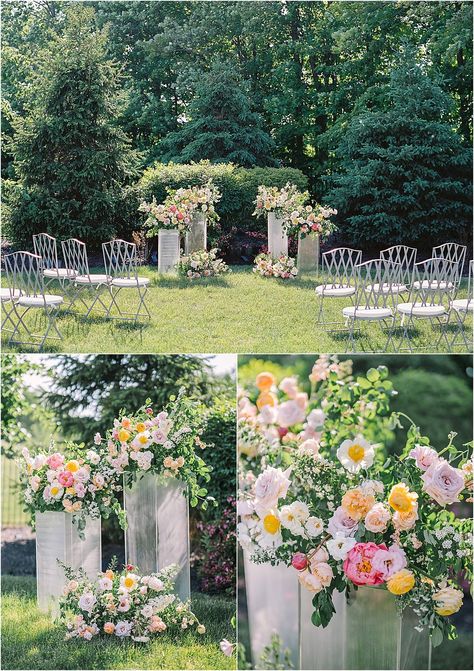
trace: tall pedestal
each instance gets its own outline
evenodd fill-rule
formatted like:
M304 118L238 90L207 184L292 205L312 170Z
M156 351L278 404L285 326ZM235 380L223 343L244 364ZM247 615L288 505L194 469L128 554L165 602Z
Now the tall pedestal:
M38 607L43 611L51 611L53 615L57 615L58 611L57 602L67 581L65 577L63 568L57 563L58 559L66 565L76 570L83 569L89 578L94 579L101 570L102 555L101 550L101 519L88 518L84 532L85 539L81 540L71 514L64 512L36 512L36 551L37 595Z
M182 601L190 600L189 530L188 501L184 494L186 487L182 482L174 479L164 479L154 474L146 473L134 481L126 474L124 485L124 505L127 515L128 527L125 534L125 553L127 562L137 567L140 573L147 574L158 571L171 564L178 564L179 570L175 584L175 590Z
M175 267L179 260L180 252L179 232L176 230L160 229L158 235L158 269L160 273L176 272Z
M278 218L274 212L268 212L268 246L269 252L272 258L277 258L282 255L288 256L288 237L283 227L284 220L282 218Z
M300 272L319 272L319 267L320 243L319 235L307 235L302 238L300 233L298 240L297 267Z
M185 255L189 255L193 252L205 250L207 249L207 219L204 213L198 212L194 214L190 229L190 230L186 232L185 239Z

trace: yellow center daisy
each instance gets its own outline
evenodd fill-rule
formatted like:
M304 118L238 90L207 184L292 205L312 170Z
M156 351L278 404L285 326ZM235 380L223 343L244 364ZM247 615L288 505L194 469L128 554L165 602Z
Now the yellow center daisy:
M348 455L352 461L357 462L361 461L364 457L365 453L364 447L358 444L354 444L349 447L348 451Z

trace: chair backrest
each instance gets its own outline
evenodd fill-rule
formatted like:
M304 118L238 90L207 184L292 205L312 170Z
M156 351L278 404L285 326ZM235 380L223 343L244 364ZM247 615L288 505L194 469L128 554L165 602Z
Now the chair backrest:
M469 266L468 285L467 294L468 302L471 303L474 299L474 260L469 261Z
M400 285L402 276L402 268L400 264L379 258L358 264L355 269L356 289L354 300L354 304L357 309L386 308L395 309L398 301L398 295L396 288Z
M414 267L412 282L412 287L409 301L417 304L421 306L448 305L450 301L456 293L456 288L459 275L459 264L446 258L438 256L416 263Z
M408 286L411 280L414 265L416 261L417 249L415 248L404 245L396 245L380 251L380 258L393 263L399 264L401 268L402 278L401 284Z
M106 274L114 277L118 277L130 279L138 279L138 256L136 244L119 239L116 239L102 244L103 255Z
M17 295L40 296L44 296L44 286L43 273L44 267L43 260L41 256L24 251L19 251L5 255L4 259L5 265L5 277L12 297Z
M34 253L43 258L43 265L44 269L59 268L58 262L57 245L56 238L46 233L41 233L33 235L33 241Z
M84 242L74 238L70 238L61 242L62 251L66 267L74 271L76 275L82 275L89 276L89 269L86 245Z
M327 274L327 280L325 279L326 286L334 288L342 286L354 286L355 282L354 275L355 266L361 263L362 255L362 251L344 247L341 247L322 253L322 267L323 273Z
M432 258L443 258L458 264L458 270L457 281L459 281L462 276L466 256L467 248L466 246L451 242L449 242L432 248Z

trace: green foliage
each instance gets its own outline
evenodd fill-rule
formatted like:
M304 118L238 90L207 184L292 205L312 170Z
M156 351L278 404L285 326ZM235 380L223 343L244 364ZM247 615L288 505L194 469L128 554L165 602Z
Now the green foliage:
M257 113L252 111L248 93L236 69L220 61L216 61L208 72L200 73L194 83L195 95L189 107L190 120L184 123L180 129L169 134L159 145L162 161L185 163L207 159L217 163L232 163L246 167L276 165L271 155L275 148L274 142L270 136L263 128L263 118Z
M253 218L254 203L259 185L274 186L281 188L288 182L295 184L300 191L306 191L308 183L307 179L301 171L290 168L265 168L257 167L248 169L229 164L213 164L208 161L201 161L197 163L183 164L168 164L158 163L146 170L137 184L128 189L126 207L122 212L122 226L125 231L135 230L141 225L138 207L142 200L151 201L153 195L158 202L163 202L166 197L166 188L175 189L201 185L211 180L221 193L223 198L216 204L216 209L221 221L210 234L220 237L211 240L212 244L217 243L222 252L227 252L238 244L236 238L239 234L266 231L266 220Z
M469 236L472 214L470 191L472 164L471 150L463 146L449 119L450 99L418 66L408 59L399 69L394 70L380 102L381 109L368 109L353 117L340 141L337 151L343 172L329 180L333 187L326 199L338 209L343 231L347 238L360 245L375 242L387 245L399 243L414 244L421 241L436 242L445 237L465 238Z
M213 404L209 408L206 414L206 427L201 439L208 444L202 455L207 465L212 467L210 491L220 505L217 509L210 508L208 517L218 517L229 496L234 494L236 487L236 455L235 451L236 421L235 396L234 399L224 400L215 399Z
M121 102L118 66L106 58L107 31L97 31L94 24L94 13L91 8L77 4L66 9L67 25L63 36L56 36L48 45L48 59L40 60L40 71L30 96L27 116L18 122L12 145L18 179L17 188L11 193L10 218L7 224L8 235L18 244L31 247L31 234L45 231L60 238L77 237L92 243L99 243L115 234L115 219L119 206L122 186L135 171L136 157L124 133L116 125Z

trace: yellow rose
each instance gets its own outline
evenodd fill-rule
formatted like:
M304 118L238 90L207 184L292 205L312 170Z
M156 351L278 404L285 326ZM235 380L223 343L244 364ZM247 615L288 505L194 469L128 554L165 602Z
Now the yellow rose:
M256 378L256 383L255 381L257 387L261 392L269 390L272 386L276 384L275 378L272 373L267 372L263 372L258 374Z
M364 517L375 504L375 499L373 495L369 494L364 494L361 489L358 488L349 490L343 495L341 502L342 507L351 518L358 521Z
M431 596L436 603L435 612L442 616L449 616L460 610L463 600L463 593L461 590L450 587L444 587Z
M396 595L400 595L404 594L408 592L414 587L415 583L415 578L413 574L409 569L403 569L393 574L388 580L387 583L387 588L392 594Z
M118 433L118 438L120 442L125 442L129 439L130 435L130 434L127 430L123 429L120 429Z
M78 471L80 467L79 463L75 460L71 460L65 465L65 469L73 473Z
M142 422L140 422L135 426L137 433L143 433L146 429L146 427L144 423Z
M398 512L403 513L408 513L413 510L416 504L418 496L415 492L410 491L406 484L402 483L398 483L392 487L391 491L388 498L388 502L391 507Z
M264 406L269 405L273 407L277 404L277 399L274 393L269 392L261 393L256 402L258 409L261 410Z

